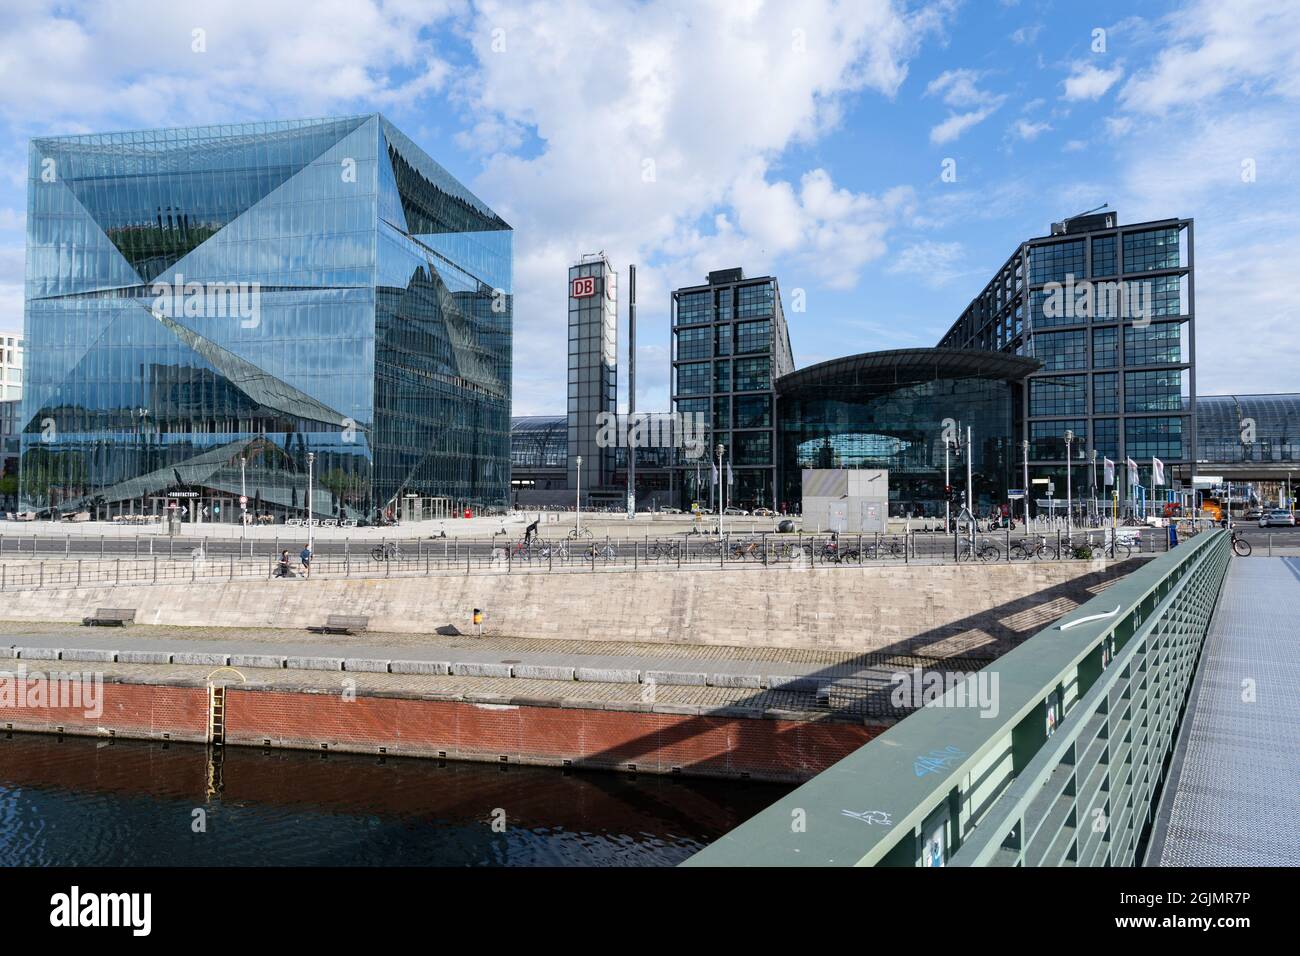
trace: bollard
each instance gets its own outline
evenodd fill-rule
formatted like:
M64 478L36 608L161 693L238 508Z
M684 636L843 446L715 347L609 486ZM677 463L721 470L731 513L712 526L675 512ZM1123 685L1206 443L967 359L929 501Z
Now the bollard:
M115 562L115 585L120 585L120 566L121 560L119 557Z
M153 558L153 583L156 584L157 582L157 576L158 560L156 554Z
M78 558L77 565L77 587L80 587L82 578L81 576L82 568L82 560Z

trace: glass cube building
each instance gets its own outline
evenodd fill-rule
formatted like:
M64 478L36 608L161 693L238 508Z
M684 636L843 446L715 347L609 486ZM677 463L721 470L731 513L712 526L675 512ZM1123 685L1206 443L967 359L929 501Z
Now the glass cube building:
M216 520L235 520L242 491L251 511L305 515L308 455L314 456L313 515L365 518L414 494L480 506L505 506L509 487L513 232L505 222L380 114L349 117L34 139L30 145L20 497L32 510L159 513L180 488Z

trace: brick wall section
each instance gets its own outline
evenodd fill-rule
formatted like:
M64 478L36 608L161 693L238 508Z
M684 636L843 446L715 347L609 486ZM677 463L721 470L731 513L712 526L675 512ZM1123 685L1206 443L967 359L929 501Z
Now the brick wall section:
M114 683L103 683L102 688L102 714L88 717L83 706L8 706L8 698L0 702L0 725L12 725L12 729L55 733L60 726L69 734L105 734L111 729L123 737L160 738L165 733L175 740L206 741L208 694L206 687L191 687ZM33 685L39 684L44 688L47 701L54 702L53 684L44 677L23 679L27 689L26 701L30 701ZM17 677L9 679L16 688L19 682Z
M878 734L883 728L841 722L670 715L642 712L359 697L351 702L336 695L230 689L227 693L227 742L260 745L269 738L273 745L319 749L324 742L330 749L374 753L382 746L391 753L498 762L502 755L510 762L598 767L625 769L633 763L639 772L669 773L678 767L682 773L728 776L747 774L756 779L802 781L826 768Z

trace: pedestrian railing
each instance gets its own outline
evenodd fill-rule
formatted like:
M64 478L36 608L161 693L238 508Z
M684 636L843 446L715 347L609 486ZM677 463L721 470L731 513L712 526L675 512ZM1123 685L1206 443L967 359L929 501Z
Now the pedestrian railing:
M1151 561L977 673L951 687L875 739L691 858L691 865L955 865L986 866L1137 865L1141 858L1211 617L1231 557L1227 532L1205 532Z
M1150 535L1106 547L1104 534L1096 531L1091 545L1077 532L1072 543L1062 535L1014 535L1009 532L946 535L912 532L907 534L710 536L691 534L644 539L578 538L523 542L496 539L321 540L311 562L310 578L391 577L439 574L591 573L646 570L773 569L856 567L872 564L1059 561L1078 558L1121 559L1153 553L1163 539ZM304 542L275 539L251 552L236 541L172 538L159 540L153 554L128 545L118 552L94 547L98 542L63 541L63 551L50 549L48 539L0 538L0 590L152 584L277 577L280 551L290 551L290 577L306 576L297 556Z

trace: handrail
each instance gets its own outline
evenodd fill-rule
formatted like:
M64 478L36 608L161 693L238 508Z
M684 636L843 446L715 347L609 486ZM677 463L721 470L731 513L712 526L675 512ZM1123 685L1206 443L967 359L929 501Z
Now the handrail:
M1121 750L1149 770L1135 790L1147 802L1158 796L1160 763L1176 732L1178 712L1193 670L1184 652L1198 653L1229 557L1226 532L1205 533L1154 559L1072 612L1068 629L1053 623L691 858L686 865L916 865L923 862L962 863L1023 862L1027 845L1037 838L1050 844L1047 857L1063 851L1080 855L1078 790L1095 779L1077 780L1073 766L1085 758L1090 770L1102 756L1108 769ZM1155 627L1167 617L1178 629L1177 674L1156 686L1161 661L1141 658L1141 672L1132 670ZM1042 797L1029 841L1021 831L1005 849L1001 823L1025 820L1024 798ZM1120 681L1128 681L1126 702L1112 700ZM1087 753L1075 752L1086 731L1092 731ZM1100 700L1119 706L1113 722ZM1094 841L1085 833L1088 852L1095 852ZM1131 813L1118 822L1129 828ZM1196 602L1189 611L1179 602Z

